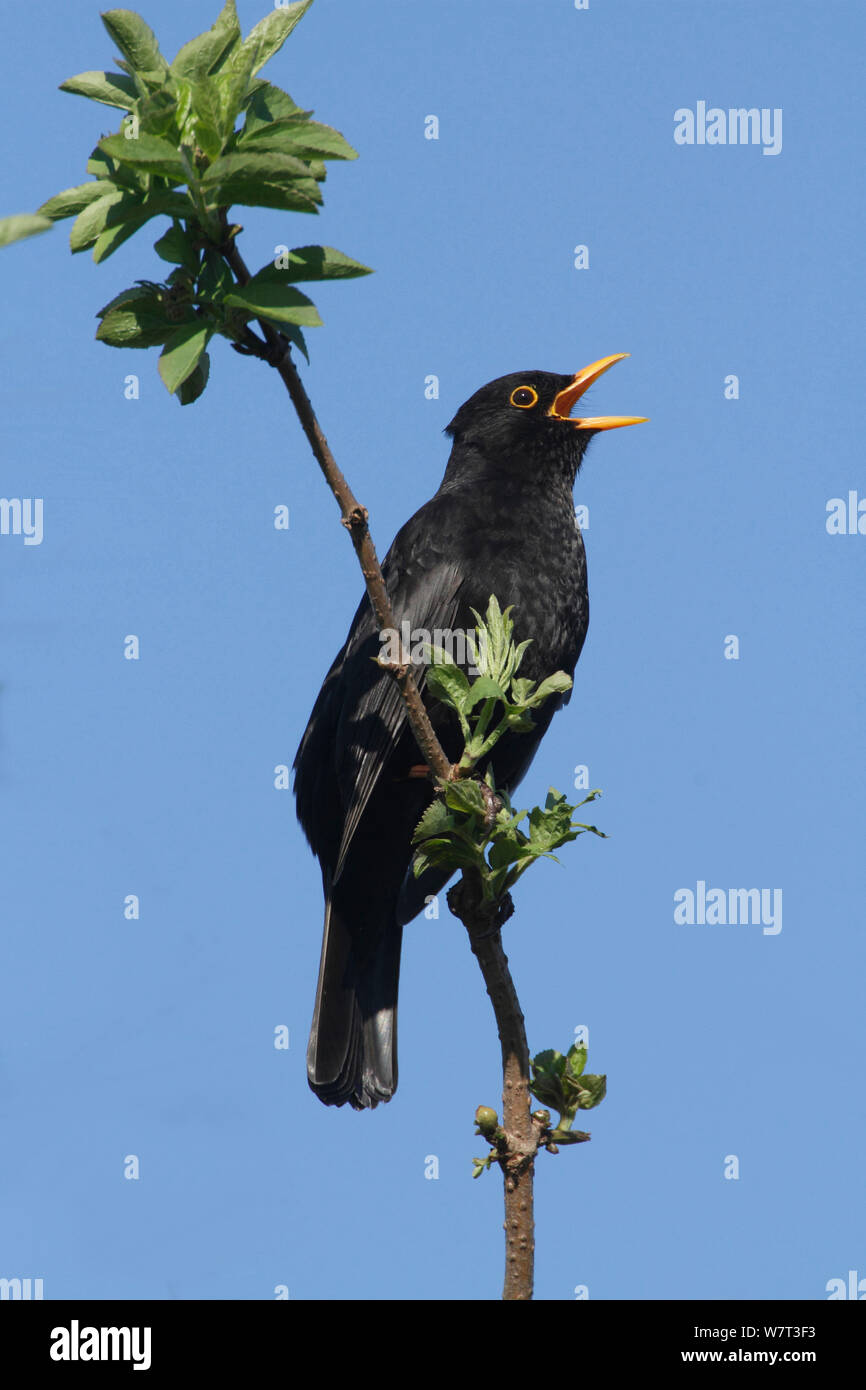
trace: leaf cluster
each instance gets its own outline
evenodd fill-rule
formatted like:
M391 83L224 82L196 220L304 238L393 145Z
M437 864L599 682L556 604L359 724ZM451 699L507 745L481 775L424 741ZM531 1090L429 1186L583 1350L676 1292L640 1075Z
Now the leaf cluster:
M589 1110L600 1104L606 1093L606 1075L586 1074L587 1049L584 1044L573 1044L565 1056L553 1049L540 1052L531 1061L532 1078L529 1084L530 1092L543 1104L556 1110L560 1116L559 1124L550 1132L549 1141L557 1146L585 1141L589 1137L584 1132L572 1130L572 1126L579 1110Z
M99 140L86 165L90 180L51 197L35 213L0 220L0 245L46 229L55 221L73 218L69 242L73 253L91 249L94 261L101 262L154 217L169 216L172 226L154 245L159 257L175 267L163 282L138 281L99 311L98 339L114 347L162 347L159 370L165 384L185 405L199 396L208 380L207 342L217 333L239 344L249 341L249 320L260 319L280 330L307 355L303 328L322 323L314 303L296 287L299 282L349 278L369 273L369 268L330 247L307 246L285 251L240 286L226 263L225 254L239 228L228 225L228 210L235 204L317 214L328 160L353 160L357 153L337 130L315 121L283 90L257 75L281 47L313 1L305 0L272 10L243 39L234 0L227 0L213 26L183 46L171 64L162 56L155 34L138 14L118 8L100 16L120 55L116 71L87 71L62 82L60 89L126 112L118 131Z
M465 748L459 764L461 771L468 772L490 753L502 736L509 731L529 732L534 726L531 712L555 694L561 695L571 689L572 680L564 671L557 672L537 685L529 679L518 678L516 673L531 639L515 644L513 638L512 608L501 611L496 597L491 595L484 619L475 609L476 633L467 633L467 644L478 676L473 682L444 649L427 645L433 663L427 671L427 689L457 714L465 741ZM498 707L500 711L496 724L490 727Z
M564 794L550 787L543 807L515 811L506 792L495 788L492 770L488 769L482 784L473 779L447 783L422 817L412 837L417 848L412 870L417 877L434 865L452 870L473 869L480 875L485 902L495 902L507 894L530 865L540 858L556 859L555 851L587 831L605 837L595 826L579 822L574 818L579 807L601 795L595 790L575 806L569 803Z
M565 795L550 787L544 806L516 811L505 791L496 787L492 768L488 767L482 779L470 776L480 761L487 758L501 737L508 732L530 732L534 726L532 713L551 697L566 692L573 682L561 671L538 683L516 675L529 642L514 643L510 607L503 612L492 595L484 619L474 610L477 631L468 641L478 676L473 682L443 649L430 647L433 663L426 672L427 690L457 714L466 745L457 767L465 776L443 784L413 833L413 844L417 847L413 867L416 877L432 866L475 870L479 874L485 901L494 902L503 897L537 858L556 858L554 851L586 831L604 837L597 827L575 820L576 810L601 795L596 789L575 805L568 802Z
M534 1112L532 1119L537 1149L543 1148L556 1155L561 1147L590 1141L589 1132L574 1129L573 1125L579 1111L592 1109L599 1105L606 1095L606 1075L586 1074L587 1049L584 1044L574 1044L565 1056L552 1049L537 1054L530 1062L532 1077L529 1083L530 1093L545 1105L554 1108L560 1116L557 1126L551 1126L549 1109ZM473 1178L477 1178L497 1161L501 1163L508 1150L508 1135L500 1124L495 1109L480 1105L475 1112L476 1134L487 1140L491 1150L486 1156L473 1158Z

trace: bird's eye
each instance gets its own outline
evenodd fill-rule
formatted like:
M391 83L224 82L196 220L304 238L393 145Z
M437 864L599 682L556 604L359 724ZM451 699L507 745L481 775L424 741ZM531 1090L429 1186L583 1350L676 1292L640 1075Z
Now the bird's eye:
M535 406L538 401L538 394L532 386L520 386L511 393L510 400L511 404L520 408L527 409Z

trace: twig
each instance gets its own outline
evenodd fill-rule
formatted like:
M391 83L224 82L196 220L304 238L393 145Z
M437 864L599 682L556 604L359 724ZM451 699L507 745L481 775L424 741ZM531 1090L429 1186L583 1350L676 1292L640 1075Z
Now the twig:
M379 628L400 633L388 596L374 544L369 530L367 509L358 502L330 450L291 355L288 341L267 322L258 320L265 344L249 330L240 344L242 350L264 358L276 369L286 387L312 451L340 507L343 524L348 530L362 570L368 594ZM406 705L407 717L420 750L435 777L441 781L453 780L456 774L440 743L429 719L413 673L411 662L407 659L400 664L381 662L382 667L394 675ZM252 278L235 242L236 228L225 227L226 237L219 250L241 286Z
M534 1215L533 1194L534 1158L539 1146L540 1131L530 1118L529 1055L523 1015L502 945L501 927L514 910L510 894L496 904L483 901L480 878L474 870L465 869L462 878L447 894L448 907L466 925L472 950L478 960L495 1014L501 1046L503 1073L503 1126L506 1144L499 1148L498 1161L504 1174L506 1259L503 1299L507 1301L531 1300L533 1292L534 1244Z

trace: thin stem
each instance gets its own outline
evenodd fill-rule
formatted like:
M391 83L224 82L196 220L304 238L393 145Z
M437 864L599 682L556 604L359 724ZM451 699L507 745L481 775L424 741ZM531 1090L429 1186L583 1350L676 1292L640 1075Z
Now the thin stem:
M258 321L267 349L267 358L283 380L312 451L341 509L342 523L348 530L362 570L368 594L379 628L399 633L368 524L368 511L357 500L331 452L290 353L287 340L263 319ZM381 662L383 669L391 671L403 696L410 725L421 753L432 772L441 781L453 780L456 773L440 744L428 716L414 676L411 662L406 658L400 663ZM250 280L249 271L235 243L234 231L225 227L226 237L219 249L241 286ZM254 351L248 337L243 343Z
M503 1074L503 1127L506 1143L498 1158L504 1177L506 1256L503 1301L526 1301L532 1299L534 1270L534 1157L538 1149L540 1132L531 1119L530 1066L524 1019L501 940L501 927L514 910L509 894L495 904L484 901L479 873L467 869L459 882L448 893L449 908L467 927L471 948L478 961L494 1011L501 1047Z

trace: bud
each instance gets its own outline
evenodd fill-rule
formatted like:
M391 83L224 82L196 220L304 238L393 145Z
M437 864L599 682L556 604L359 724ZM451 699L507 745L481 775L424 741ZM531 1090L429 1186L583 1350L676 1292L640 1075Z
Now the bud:
M498 1119L496 1111L486 1106L481 1105L477 1109L475 1115L475 1121L478 1127L479 1132L488 1137L492 1136L498 1125Z

